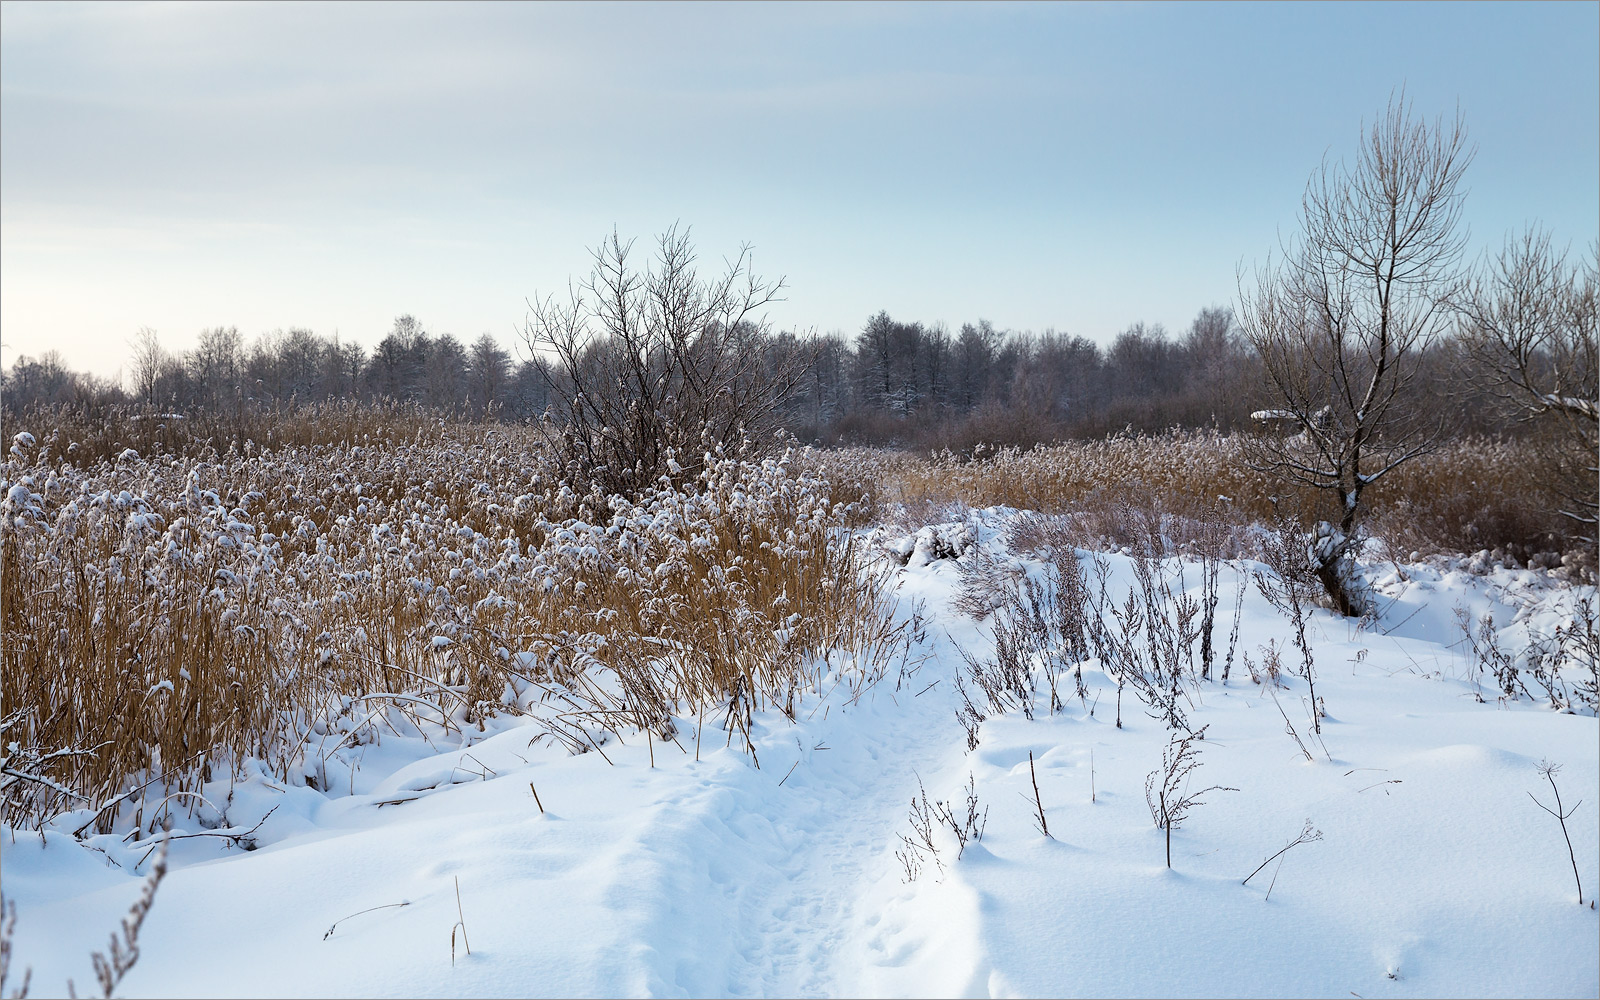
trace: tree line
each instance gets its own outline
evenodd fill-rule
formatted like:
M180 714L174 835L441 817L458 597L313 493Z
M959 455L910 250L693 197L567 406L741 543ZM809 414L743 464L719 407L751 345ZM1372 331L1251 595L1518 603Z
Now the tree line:
M432 335L416 318L403 314L370 352L359 343L297 327L263 334L248 345L236 326L203 329L193 349L174 352L163 347L156 332L146 327L134 337L124 385L70 371L56 352L20 357L4 375L5 406L15 411L34 404L64 404L82 401L123 402L176 411L317 402L332 399L410 403L475 419L500 411L526 415L542 411L547 400L537 366L521 365L488 333L468 345L449 334Z
M775 409L777 422L801 441L828 445L865 444L969 451L979 443L1024 446L1053 440L1204 427L1232 431L1250 428L1262 385L1261 359L1226 307L1202 308L1185 331L1175 337L1160 324L1133 323L1104 346L1078 334L1002 330L984 318L951 327L877 313L855 335L766 332L746 323L741 349L780 359L802 356L804 369ZM149 328L138 332L122 384L70 370L55 351L20 358L0 375L0 402L14 414L36 405L129 404L169 411L284 406L331 399L409 403L471 420L533 421L560 402L568 379L556 352L524 350L515 355L487 333L468 344L448 333L433 334L412 315L402 315L369 352L359 342L297 328L266 333L248 343L236 326L207 328L189 351L169 351ZM1459 415L1450 425L1459 432L1516 433L1522 426L1479 398L1484 393L1454 374L1460 352L1441 342L1422 359L1434 377L1419 383L1418 394Z

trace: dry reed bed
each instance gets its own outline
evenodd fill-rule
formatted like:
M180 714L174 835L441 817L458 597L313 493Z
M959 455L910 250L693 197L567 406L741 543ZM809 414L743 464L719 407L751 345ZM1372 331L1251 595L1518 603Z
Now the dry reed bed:
M238 398L209 409L199 408L177 415L145 404L81 404L31 407L20 415L0 408L0 432L8 442L19 432L31 432L45 452L83 467L98 461L113 461L129 447L146 456L161 454L211 458L254 454L283 447L328 444L354 445L391 444L434 440L451 426L441 414L411 404L388 402L329 401L313 403L264 403Z
M1003 505L1045 513L1074 513L1091 521L1084 533L1111 543L1130 544L1149 519L1126 517L1129 507L1161 511L1195 523L1221 518L1239 529L1274 522L1280 513L1304 524L1338 519L1329 496L1279 483L1247 467L1240 436L1197 431L1064 443L1023 451L1013 448L993 450L966 461L947 452L924 457L866 449L849 449L818 456L823 472L837 481L852 483L879 508L899 503L910 521L933 521L952 503L976 507ZM1572 537L1573 523L1558 515L1559 501L1543 486L1537 450L1525 442L1475 438L1449 441L1430 454L1401 466L1366 493L1369 531L1387 540L1396 553L1472 552L1496 548L1523 560L1537 552L1569 553L1570 560L1592 567L1592 554Z
M584 749L586 726L646 725L668 737L675 708L727 703L732 718L774 700L786 705L835 652L864 669L851 683L870 683L870 667L900 642L881 577L862 573L829 483L777 461L714 460L696 484L662 484L635 500L578 494L562 481L526 430L440 427L427 439L287 447L204 458L133 454L84 467L62 437L15 445L6 463L0 512L0 714L12 721L5 737L33 751L38 780L15 780L6 791L4 822L32 824L66 809L98 806L156 774L166 790L188 790L254 757L285 780L319 781L310 742L335 730L360 739L356 719L383 705L431 726L466 727L543 697L564 708L546 726L573 749ZM129 814L131 806L100 814L101 833ZM81 752L39 761L38 755L63 748Z

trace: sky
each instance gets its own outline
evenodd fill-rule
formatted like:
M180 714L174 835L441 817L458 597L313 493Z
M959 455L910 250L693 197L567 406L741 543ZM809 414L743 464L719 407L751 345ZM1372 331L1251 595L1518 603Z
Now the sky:
M1477 253L1535 221L1582 253L1600 231L1600 3L952 5L76 4L0 3L0 365L55 349L71 367L113 377L126 366L136 332L150 326L168 349L186 350L208 326L237 326L247 337L295 325L373 346L403 313L468 342L487 331L514 348L529 300L587 274L590 248L614 231L647 245L670 225L687 225L709 271L750 243L757 274L787 279L786 298L768 315L775 328L856 334L872 313L951 326L985 317L1002 329L1057 330L1106 342L1136 320L1181 332L1201 308L1235 301L1238 276L1293 235L1304 184L1322 162L1350 156L1364 129L1402 87L1418 116L1463 116L1476 149L1464 214Z

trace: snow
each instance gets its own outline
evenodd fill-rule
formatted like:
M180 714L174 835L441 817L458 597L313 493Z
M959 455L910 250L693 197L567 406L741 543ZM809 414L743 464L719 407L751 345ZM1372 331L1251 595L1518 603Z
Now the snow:
M1565 396L1557 394L1547 394L1542 397L1542 401L1546 406L1560 410L1564 410L1593 419L1600 419L1600 404L1593 400L1580 397Z
M1539 571L1369 561L1362 569L1377 595L1377 620L1365 628L1321 610L1311 621L1323 734L1310 733L1305 681L1285 674L1281 691L1255 682L1237 660L1230 681L1199 684L1185 708L1194 727L1208 726L1193 787L1220 785L1174 834L1171 870L1143 792L1169 735L1127 690L1115 725L1116 681L1091 661L1083 668L1087 696L1052 715L1042 690L1034 715L988 713L970 753L956 715L962 654L990 656L992 617L978 623L953 609L963 559L978 545L1038 580L1044 567L1001 542L1006 510L885 540L899 573L900 615L926 624L909 657L855 703L839 692L806 697L792 722L776 711L757 716L752 732L759 769L714 716L678 718L675 743L640 734L573 757L510 713L476 728L330 733L311 786L260 772L211 783L193 816L174 804L174 835L253 831L249 837L189 836L171 841L171 868L140 935L141 958L119 989L126 996L654 995L911 996L1594 996L1600 988L1596 911L1579 906L1560 826L1528 799L1552 800L1536 764L1553 760L1566 805L1586 901L1600 886L1600 745L1595 717L1502 699L1467 672L1454 613L1491 614L1509 643L1530 629L1551 631L1593 588L1557 588ZM94 987L90 959L138 895L155 838L124 844L121 831L74 842L75 812L43 831L0 830L5 897L18 905L13 985L31 965L36 996ZM936 831L938 854L911 883L898 861L913 796L958 802L970 774L987 820L984 836L957 856L953 834ZM1251 587L1243 601L1241 653L1289 639L1291 626ZM1295 847L1242 886L1245 876L1296 836L1308 819L1323 838ZM1249 565L1221 569L1221 619ZM1132 586L1132 559L1109 555L1114 595ZM1051 838L1034 828L1034 775ZM450 958L458 918L472 950ZM1285 730L1285 716L1315 759L1308 761Z

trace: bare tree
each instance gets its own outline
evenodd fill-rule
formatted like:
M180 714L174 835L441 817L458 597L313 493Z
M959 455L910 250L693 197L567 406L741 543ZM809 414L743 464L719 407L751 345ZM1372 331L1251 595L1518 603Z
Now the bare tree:
M168 359L168 354L160 344L157 331L147 326L140 329L131 343L134 352L132 377L134 392L145 403L152 404L156 401L163 368Z
M1532 228L1509 240L1497 256L1486 259L1459 300L1463 321L1460 341L1472 381L1487 390L1514 417L1546 426L1553 476L1550 485L1567 507L1562 512L1579 523L1588 541L1593 541L1597 522L1596 457L1600 442L1600 364L1597 360L1597 260L1600 244L1592 244L1587 259L1571 264L1566 252L1553 249L1548 233Z
M750 248L745 245L719 276L701 278L688 231L674 227L658 238L655 260L640 271L631 260L633 243L614 234L592 251L594 266L586 279L570 288L563 302L551 296L531 301L522 337L534 357L552 356L554 363L540 367L550 391L552 418L544 423L553 444L579 474L611 492L634 493L666 474L678 482L695 476L708 450L732 447L772 429L778 408L798 387L815 359L808 340L794 340L791 351L766 351L768 326L763 310L779 299L785 283L758 278L750 269Z
M491 334L485 332L471 346L468 362L469 404L473 411L480 415L490 412L495 406L503 404L511 371L511 355L502 348Z
M202 330L196 348L188 352L185 361L202 405L216 406L231 398L240 383L243 352L243 341L236 327L217 327Z
M1311 552L1314 569L1335 605L1346 615L1360 614L1362 604L1348 582L1347 568L1365 491L1397 466L1428 451L1442 429L1413 400L1420 354L1452 319L1445 302L1456 287L1465 234L1459 225L1462 174L1472 158L1462 121L1428 123L1414 119L1402 93L1370 129L1353 165L1325 163L1309 182L1301 207L1301 235L1255 275L1255 287L1247 291L1241 274L1239 326L1261 359L1269 406L1299 429L1293 436L1263 435L1252 439L1251 463L1287 481L1332 493L1340 513L1338 526L1325 526Z

